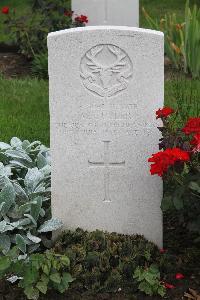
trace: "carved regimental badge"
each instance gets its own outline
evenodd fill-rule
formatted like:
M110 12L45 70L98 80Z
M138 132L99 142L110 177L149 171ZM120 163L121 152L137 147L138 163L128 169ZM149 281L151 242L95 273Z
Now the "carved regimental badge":
M115 95L126 89L128 85L129 81L132 77L133 73L133 68L132 63L129 57L123 50L116 46L108 44L108 45L102 44L94 47L87 52L82 59L80 65L81 77L84 85L86 89L102 97L110 97Z

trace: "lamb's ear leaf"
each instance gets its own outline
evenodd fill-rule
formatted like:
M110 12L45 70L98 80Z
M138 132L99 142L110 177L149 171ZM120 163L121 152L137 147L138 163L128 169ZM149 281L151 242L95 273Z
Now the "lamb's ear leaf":
M3 142L0 142L0 150L6 150L11 148L12 147L8 144Z
M13 137L10 142L10 143L12 147L17 147L15 148L20 147L22 146L22 142L19 138L15 137Z
M4 202L5 202L5 203L2 208L2 213L5 214L7 213L15 201L15 197L16 197L15 191L13 185L10 183L8 183L2 190L0 193L0 204Z
M38 232L50 232L58 229L62 227L63 224L61 220L60 222L60 220L56 218L53 218L45 222L39 227Z
M26 252L26 244L25 240L20 234L16 234L16 243L19 249L25 254Z
M10 238L9 236L5 234L1 234L0 237L0 249L2 250L3 254L7 254L10 249L11 243Z
M42 199L43 200L41 196L38 197L34 199L34 203L32 203L30 213L32 217L33 217L36 222L37 222L38 219L40 214L40 211L42 207L42 201L43 203Z

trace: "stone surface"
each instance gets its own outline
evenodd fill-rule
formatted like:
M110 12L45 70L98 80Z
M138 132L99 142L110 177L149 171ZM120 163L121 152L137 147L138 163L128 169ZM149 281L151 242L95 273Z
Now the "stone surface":
M126 26L139 27L139 0L72 0L72 9L76 14L80 14L87 15L89 19L88 25L92 26L97 25L109 25Z
M162 216L160 208L162 193L162 183L159 177L150 175L147 159L158 150L159 131L156 127L155 111L163 105L164 52L163 47L163 34L155 31L124 27L106 27L102 26L71 29L48 34L50 90L51 140L52 162L52 205L53 215L62 219L66 228L73 228L80 227L90 230L99 229L127 234L138 233L161 246L162 242Z

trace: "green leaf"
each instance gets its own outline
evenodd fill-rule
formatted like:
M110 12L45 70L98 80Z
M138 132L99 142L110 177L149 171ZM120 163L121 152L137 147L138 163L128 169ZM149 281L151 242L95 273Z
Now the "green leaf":
M33 286L29 286L25 288L24 292L28 299L33 300L35 300L39 299L39 290L36 288L31 287Z
M4 234L0 234L0 249L2 249L2 252L5 254L7 254L10 249L11 244L10 237L8 235Z
M29 163L32 163L32 159L28 156L24 150L18 150L20 149L15 150L9 149L5 151L5 154L12 159L17 160L19 159L19 161L23 160Z
M41 277L41 281L43 281L47 286L49 282L49 278L46 274L42 274Z
M49 269L48 264L47 266L46 264L42 266L42 268L43 272L47 275L49 275L50 271L50 267Z
M0 222L0 232L4 232L7 224L7 222L3 220L3 221Z
M189 187L191 189L199 193L200 193L200 187L198 183L196 182L190 182Z
M19 284L23 287L33 286L34 282L36 284L38 282L39 278L39 273L37 269L30 264L26 262L27 263L24 263L25 270L23 270L23 279L22 283Z
M37 226L37 223L33 217L29 214L24 214L25 217L29 218L32 223L36 226Z
M173 201L172 202L172 197L170 196L165 196L162 200L161 207L162 211L166 211L171 209L174 208Z
M1 271L6 271L10 266L11 265L11 261L9 257L7 256L3 256L1 257L0 258L0 271L3 272Z
M46 294L48 286L47 285L44 281L39 281L36 286L36 287L41 293Z
M50 275L50 280L54 282L55 283L60 284L61 282L61 277L59 273L55 273Z
M39 153L37 157L37 165L38 169L41 169L47 165L48 165L48 163L45 157L40 153Z
M37 169L39 168L31 168L33 169L28 169L28 171L25 177L24 182L25 185L27 189L28 193L33 193L35 190L38 184L44 179L44 175Z
M165 296L166 292L165 288L160 284L160 286L159 286L157 291L160 296L163 297Z
M2 162L0 162L0 176L4 177L8 177L12 175L11 168L10 166L4 166Z
M18 197L23 199L28 200L28 197L25 191L21 186L21 185L17 183L13 183L13 186L15 190L16 194Z
M11 148L12 147L8 144L3 142L0 142L0 149L2 150L6 150Z
M185 187L183 186L176 186L175 190L173 194L173 202L176 209L179 210L183 209L184 205L183 198L183 196L185 192Z
M12 138L10 143L12 147L21 147L22 146L22 142L19 138L15 137Z
M179 210L183 209L184 206L183 199L179 197L173 197L173 202L176 209Z
M36 243L36 244L41 242L41 238L36 237L38 236L33 236L29 231L27 234L27 238L33 242Z
M0 204L4 202L5 202L5 203L2 209L2 213L6 214L9 210L15 201L15 192L14 188L12 184L7 184L2 190L0 194Z
M42 254L36 253L38 254L32 254L30 257L30 259L32 266L38 270L39 270L41 266L45 263L45 256Z
M62 255L60 259L61 262L63 266L69 267L70 266L70 262L69 258L65 255Z
M147 294L148 295L152 296L153 294L152 288L151 287L147 282L143 281L139 284L139 286L138 287L140 291L141 291Z
M60 220L56 218L53 218L45 222L39 227L38 232L50 232L58 229L62 227L63 224L61 220L60 222Z
M19 249L25 254L26 252L26 243L24 239L20 234L16 234L16 243Z
M70 273L64 272L63 275L62 279L62 283L66 284L67 285L69 283L73 282L74 280L71 275Z
M30 213L32 217L33 217L36 222L37 222L37 221L39 217L40 212L42 205L42 197L41 196L37 197L34 201L34 203L32 203Z

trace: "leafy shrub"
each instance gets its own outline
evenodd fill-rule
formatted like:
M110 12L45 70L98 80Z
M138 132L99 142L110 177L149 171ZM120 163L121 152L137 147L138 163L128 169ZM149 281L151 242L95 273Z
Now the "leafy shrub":
M184 73L189 73L195 78L200 77L200 19L200 10L195 4L193 8L194 9L190 9L188 0L185 7L185 19L183 23L179 24L177 20L176 14L167 14L160 21L152 19L143 7L143 10L145 17L148 22L149 26L153 29L163 31L165 35L165 52L174 65L178 69L184 69Z
M35 56L32 62L32 71L33 75L37 76L38 78L47 79L48 79L48 55L45 51L45 53L41 53L36 55Z
M163 177L165 185L165 192L162 204L163 211L171 210L175 210L179 212L181 226L187 226L188 229L194 231L200 235L200 169L200 118L198 117L190 118L185 125L184 128L180 128L176 129L171 126L170 116L173 112L173 110L169 108L165 108L157 111L157 118L162 118L165 127L159 128L163 136L160 142L160 149L164 149L163 150L153 155L148 161L152 163L151 168L151 173L152 175L156 174Z
M19 46L20 52L24 55L29 58L33 58L40 53L44 53L47 51L46 46L47 38L47 34L50 32L68 28L84 26L87 21L87 17L83 16L73 16L72 12L67 10L65 1L60 0L54 1L49 0L45 1L40 0L36 3L33 10L25 16L17 16L17 12L15 10L9 9L8 13L5 16L4 24L6 33L11 35L15 43Z
M0 277L2 278L9 277L9 281L13 283L19 280L18 286L22 288L24 292L28 299L38 300L40 293L46 294L48 289L52 289L56 290L61 293L64 293L68 288L73 279L69 272L68 273L70 262L67 256L57 254L52 251L47 251L42 254L31 254L29 258L25 260L18 260L19 252L15 246L12 250L7 253L7 256L0 257Z
M50 193L51 189L50 184L51 172L49 148L47 148L38 141L31 143L26 140L22 141L14 136L9 145L0 141L0 248L5 255L13 245L17 245L17 248L24 254L30 253L35 251L41 246L41 242L47 246L50 240L47 240L46 233L55 230L61 226L61 222L56 219L51 219L50 202Z
M164 286L163 285L160 281L160 273L157 266L152 264L149 268L145 268L139 267L135 270L134 275L133 277L137 280L139 284L138 289L146 294L151 296L156 295L164 296L166 291Z
M101 292L99 291L115 292L120 289L128 291L128 290L132 291L137 289L137 282L133 278L133 274L138 266L144 267L149 266L154 262L159 261L160 254L156 246L151 243L146 241L142 236L127 236L114 233L110 234L99 231L89 232L78 229L75 231L66 231L57 242L55 246L55 252L67 255L70 259L71 265L70 271L72 275L77 280L72 283L72 288L83 290L87 290L91 292Z

